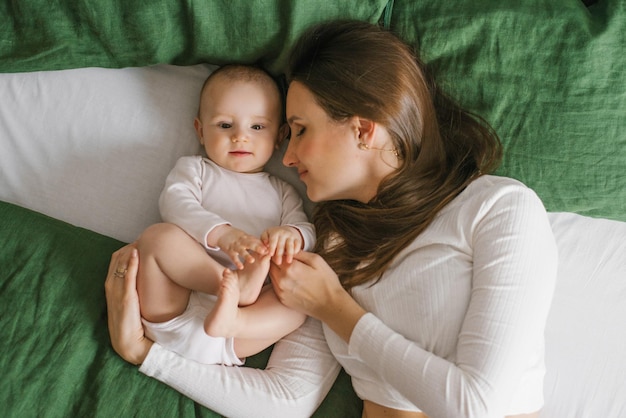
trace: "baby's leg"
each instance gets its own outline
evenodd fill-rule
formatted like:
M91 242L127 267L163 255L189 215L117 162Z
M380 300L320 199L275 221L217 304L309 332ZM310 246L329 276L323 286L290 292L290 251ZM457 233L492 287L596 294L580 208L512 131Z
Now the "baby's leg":
M270 256L268 255L261 257L255 257L255 263L246 263L243 269L236 272L239 290L239 297L238 306L246 306L255 302L258 298L268 273L270 264Z
M217 300L213 308L204 320L204 329L207 334L214 337L228 337L237 332L237 327L240 308L238 307L240 296L240 290L237 272L229 269L224 269L220 289L217 295Z
M215 306L205 321L205 330L209 335L218 337L235 337L235 351L238 357L246 357L258 353L299 327L305 321L305 315L290 309L280 303L271 286L264 287L258 299L254 304L244 307L237 307L239 289L236 272L227 270L224 275L217 302Z
M286 307L280 302L270 284L264 288L256 303L240 309L240 319L241 325L239 333L235 337L234 346L235 352L240 359L258 353L297 329L305 322L306 315Z
M182 314L185 310L189 300L190 290L195 290L215 294L219 289L223 267L206 253L203 247L177 226L170 224L158 224L150 227L142 234L137 242L140 262L137 280L137 287L142 317L151 322L164 322Z

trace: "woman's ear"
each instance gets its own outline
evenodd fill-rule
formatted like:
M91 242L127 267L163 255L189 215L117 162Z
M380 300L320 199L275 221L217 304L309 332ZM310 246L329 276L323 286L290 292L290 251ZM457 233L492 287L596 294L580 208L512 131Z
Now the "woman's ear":
M198 117L197 116L194 120L194 128L196 132L196 134L201 145L204 145L203 140L203 132L202 123Z
M371 148L374 144L375 133L377 124L371 120L359 117L355 117L355 126L359 143L363 143Z

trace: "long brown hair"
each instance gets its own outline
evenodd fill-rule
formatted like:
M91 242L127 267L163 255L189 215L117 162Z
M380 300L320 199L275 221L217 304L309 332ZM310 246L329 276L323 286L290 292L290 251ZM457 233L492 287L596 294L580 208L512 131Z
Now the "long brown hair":
M493 171L501 160L502 148L498 136L485 120L461 108L440 90L425 66L409 47L392 33L372 24L356 21L336 21L317 25L302 35L291 52L288 77L305 85L313 94L317 102L333 120L343 121L355 115L377 122L386 128L399 155L400 168L380 183L376 196L366 204L351 200L337 200L318 203L314 211L313 219L318 235L316 248L338 275L346 289L379 278L395 257L415 239L432 221L437 213L461 192L476 176Z

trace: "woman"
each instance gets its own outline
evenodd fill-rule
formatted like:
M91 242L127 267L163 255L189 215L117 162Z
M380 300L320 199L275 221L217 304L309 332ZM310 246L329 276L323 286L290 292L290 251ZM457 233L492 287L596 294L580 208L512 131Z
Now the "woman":
M286 113L292 134L283 162L296 168L311 200L317 202L313 218L318 234L317 253L300 252L292 264L272 265L270 274L277 295L285 305L313 317L302 328L277 344L266 370L198 368L154 345L143 336L134 284L138 254L129 246L114 254L107 280L107 300L111 314L109 324L114 349L125 359L142 366L142 370L213 409L231 415L310 415L333 381L338 369L327 348L351 376L354 388L364 402L363 417L537 416L543 404L544 346L543 333L556 277L556 247L543 205L533 192L515 180L488 175L498 164L502 150L498 138L483 120L464 111L443 95L405 44L388 32L363 22L332 22L313 28L301 37L291 55ZM254 402L254 410L228 409L245 403ZM115 276L116 269L129 267L126 273Z

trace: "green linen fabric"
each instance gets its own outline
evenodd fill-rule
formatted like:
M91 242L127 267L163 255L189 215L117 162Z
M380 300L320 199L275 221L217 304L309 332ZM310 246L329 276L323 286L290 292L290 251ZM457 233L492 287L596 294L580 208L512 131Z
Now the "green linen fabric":
M116 68L164 63L183 65L202 63L221 64L235 62L258 62L274 70L284 64L288 47L304 28L313 23L328 19L349 18L377 22L387 4L387 0L332 1L320 0L207 0L200 1L180 0L129 1L113 0L92 1L88 0L31 0L19 1L3 0L0 4L0 72L15 72L90 67Z
M0 306L0 368L3 374L3 383L0 387L0 401L3 416L14 417L215 417L219 415L199 405L165 385L138 372L136 367L125 362L112 349L108 335L104 291L104 282L111 253L124 244L119 241L8 203L0 202L0 236L2 240L0 286L1 301ZM348 376L343 371L314 417L361 417L361 403L352 389ZM247 359L246 367L265 367L271 349Z
M435 73L444 89L465 106L487 119L495 128L505 146L504 161L497 173L521 180L536 191L549 211L568 211L590 216L626 221L626 2L619 0L600 1L588 8L579 0L545 0L505 2L497 0L438 2L395 0L390 26L403 38L416 47Z

